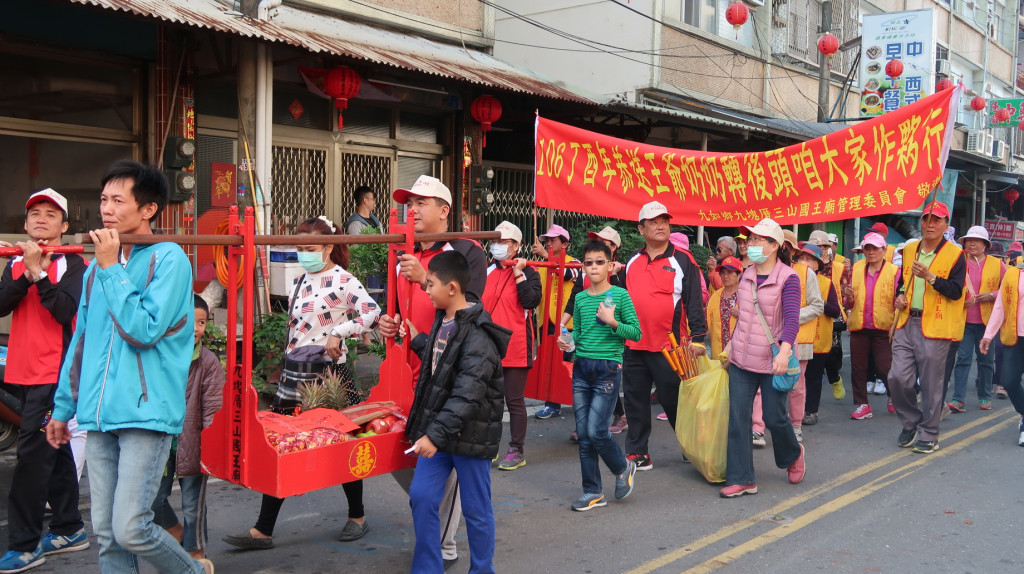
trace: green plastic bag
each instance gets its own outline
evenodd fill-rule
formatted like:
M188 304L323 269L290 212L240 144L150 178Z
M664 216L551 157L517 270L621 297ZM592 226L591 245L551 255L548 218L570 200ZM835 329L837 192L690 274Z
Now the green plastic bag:
M725 482L727 454L729 399L728 372L719 361L713 361L701 356L702 374L680 383L675 431L683 452L697 470L711 483Z

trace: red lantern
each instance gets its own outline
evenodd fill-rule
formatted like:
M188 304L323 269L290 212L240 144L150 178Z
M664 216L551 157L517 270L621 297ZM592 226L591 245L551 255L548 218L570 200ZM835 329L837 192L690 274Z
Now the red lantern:
M970 107L975 111L981 111L985 109L987 104L986 99L980 96L977 96L972 99L970 103Z
M335 105L339 112L338 119L338 130L342 129L343 125L342 111L347 109L347 105L348 99L355 97L359 92L361 87L361 79L358 73L350 68L342 66L331 69L325 77L324 86L324 90L327 95L335 99Z
M1019 198L1019 194L1018 190L1014 188L1009 188L1004 194L1005 199L1008 201L1011 212L1012 211L1014 202Z
M1000 124L1008 122L1010 120L1011 114L1010 110L1006 108L999 108L994 112L993 116L996 124Z
M729 6L726 11L726 21L730 24L738 31L749 19L749 10L743 1L736 1Z
M817 46L820 53L824 55L829 59L833 58L834 54L838 51L839 46L839 42L838 38L830 33L826 32L818 41Z
M947 78L943 78L937 82L936 87L936 91L940 92L954 87L954 83Z
M482 147L486 147L486 133L491 130L491 125L500 118L502 111L502 106L499 100L489 95L484 95L475 99L471 105L471 113L473 118L481 124L482 138Z
M887 76L894 78L901 76L904 70L903 64L899 59L893 58L886 64L885 71Z

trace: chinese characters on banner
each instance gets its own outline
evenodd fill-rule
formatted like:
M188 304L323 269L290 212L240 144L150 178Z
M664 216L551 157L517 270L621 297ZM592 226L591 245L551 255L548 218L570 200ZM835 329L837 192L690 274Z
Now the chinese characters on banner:
M211 206L216 207L229 207L236 202L236 164L212 162L211 165Z
M1024 121L1024 99L1018 98L1004 98L1002 99L993 99L988 102L989 123L993 126L1015 126ZM995 112L1002 108L1006 109L1011 113L1005 122L998 122L995 117Z
M634 219L643 204L656 199L666 205L676 224L726 226L752 224L768 216L782 224L821 222L909 210L920 205L943 176L952 130L961 88L951 88L889 113L817 139L765 152L730 154L666 148L611 137L537 117L536 126L535 202L538 206L622 219Z
M874 117L918 101L934 91L934 77L933 72L935 48L934 19L932 9L863 16L861 53L859 75L861 82L860 117ZM904 67L903 75L895 78L886 75L886 64L893 59L899 59Z

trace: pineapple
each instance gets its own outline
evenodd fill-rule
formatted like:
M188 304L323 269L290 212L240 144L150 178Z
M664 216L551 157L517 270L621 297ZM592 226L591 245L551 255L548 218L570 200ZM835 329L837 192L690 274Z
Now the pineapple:
M322 375L323 384L326 394L325 406L336 410L340 410L358 402L358 395L354 388L352 381L346 379L338 372L328 367Z
M300 407L303 412L311 410L315 408L328 406L328 392L325 386L318 382L301 382L298 386L300 398Z

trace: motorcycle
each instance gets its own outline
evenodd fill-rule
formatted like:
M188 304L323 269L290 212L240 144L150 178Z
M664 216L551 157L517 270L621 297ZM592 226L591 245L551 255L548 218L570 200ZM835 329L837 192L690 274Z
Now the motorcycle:
M20 400L10 392L10 386L4 382L4 374L6 358L0 365L0 451L5 451L16 444L21 423L21 414L22 406ZM6 347L8 337L5 333L0 338L0 345Z

